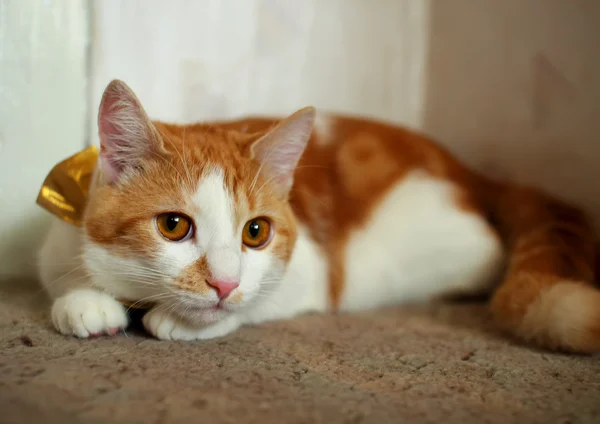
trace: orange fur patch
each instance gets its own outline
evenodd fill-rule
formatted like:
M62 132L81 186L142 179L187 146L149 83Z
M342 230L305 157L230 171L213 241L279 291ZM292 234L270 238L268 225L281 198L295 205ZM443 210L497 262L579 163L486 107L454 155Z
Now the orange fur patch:
M181 273L173 282L174 286L180 289L200 294L206 294L213 290L206 281L212 278L208 263L205 254L200 259L195 262L184 269Z
M600 350L599 318L600 312L600 293L593 287L595 276L595 246L590 224L582 212L538 191L514 186L485 182L488 190L482 192L482 197L486 198L491 214L511 253L505 279L492 298L491 307L499 325L506 330L526 340L534 342L541 346L572 351L585 352Z

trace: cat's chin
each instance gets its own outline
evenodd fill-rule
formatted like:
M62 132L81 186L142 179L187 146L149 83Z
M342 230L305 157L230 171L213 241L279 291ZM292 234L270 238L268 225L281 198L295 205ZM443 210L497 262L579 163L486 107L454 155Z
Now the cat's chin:
M212 324L217 322L228 316L231 312L224 307L219 305L215 305L213 306L197 306L189 307L185 306L175 312L181 319L193 325L198 325L202 326Z

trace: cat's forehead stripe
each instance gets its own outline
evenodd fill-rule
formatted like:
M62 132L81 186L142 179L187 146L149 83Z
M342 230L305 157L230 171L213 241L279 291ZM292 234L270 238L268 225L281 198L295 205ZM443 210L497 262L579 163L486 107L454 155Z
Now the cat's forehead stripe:
M197 189L193 197L193 202L201 214L203 219L211 224L210 233L211 237L218 237L220 241L224 242L234 237L235 219L234 211L235 207L233 196L229 189L225 183L225 174L223 169L217 166L213 166L205 172L199 181Z

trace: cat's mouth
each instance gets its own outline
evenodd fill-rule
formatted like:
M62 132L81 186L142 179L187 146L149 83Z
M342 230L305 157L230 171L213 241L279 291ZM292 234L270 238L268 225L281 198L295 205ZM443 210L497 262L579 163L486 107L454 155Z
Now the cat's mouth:
M226 311L230 310L226 307L221 300L211 305L187 305L182 308L187 311L192 313L197 312L197 313L208 312Z
M217 304L209 308L209 310L214 311L216 311L224 309L221 301L220 300Z

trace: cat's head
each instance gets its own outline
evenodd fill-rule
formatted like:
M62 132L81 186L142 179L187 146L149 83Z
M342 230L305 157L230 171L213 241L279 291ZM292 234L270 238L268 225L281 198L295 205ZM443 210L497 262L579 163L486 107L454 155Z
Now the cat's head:
M94 284L121 298L154 302L192 321L208 324L259 301L275 289L284 273L294 247L296 236L296 222L288 201L295 169L310 137L315 109L303 109L262 132L249 134L224 127L206 125L180 126L151 122L134 93L122 82L114 81L106 88L100 107L98 121L101 149L95 184L84 218L84 260Z

